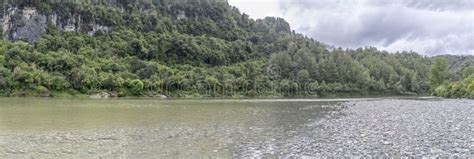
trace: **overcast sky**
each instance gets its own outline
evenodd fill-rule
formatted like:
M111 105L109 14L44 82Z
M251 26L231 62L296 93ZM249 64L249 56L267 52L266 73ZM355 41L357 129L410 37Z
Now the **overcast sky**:
M301 33L323 42L331 45L352 48L367 46L374 46L384 50L393 51L408 51L412 50L427 55L452 54L465 54L474 55L474 0L229 0L230 4L238 7L240 11L248 14L253 18L262 18L266 16L276 16L285 18L297 32Z

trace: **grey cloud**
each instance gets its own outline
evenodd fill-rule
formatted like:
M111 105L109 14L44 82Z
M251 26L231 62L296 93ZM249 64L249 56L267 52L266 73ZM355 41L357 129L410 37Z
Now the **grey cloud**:
M310 36L316 39L333 45L353 48L367 46L374 46L391 51L406 51L413 50L427 55L444 54L474 54L474 1L470 0L396 0L389 1L373 0L280 0L280 4L282 12L286 19L292 24L294 29Z
M439 11L454 10L473 10L474 8L474 1L472 0L405 0L404 2L407 6L420 9L426 9Z
M412 8L434 10L440 11L453 10L470 10L474 9L474 0L290 0L280 0L280 4L284 4L282 6L283 9L296 5L305 6L301 9L316 8L329 8L342 5L350 5L350 3L364 3L368 5L375 6L381 6L399 5L408 7ZM285 6L288 4L293 4L290 6Z

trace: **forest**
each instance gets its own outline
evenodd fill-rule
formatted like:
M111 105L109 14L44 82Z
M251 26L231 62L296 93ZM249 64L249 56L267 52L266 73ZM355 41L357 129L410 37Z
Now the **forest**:
M284 19L272 17L254 20L226 2L197 1L184 3L175 3L158 0L141 2L128 0L117 0L117 6L90 3L27 1L17 1L12 4L18 7L35 7L44 15L56 13L62 17L71 17L76 14L83 15L80 20L85 23L92 22L111 27L111 31L103 32L99 31L92 35L82 32L66 32L49 23L43 36L34 43L8 40L7 34L0 42L0 93L4 96L30 96L57 97L80 96L106 92L118 97L131 96L154 97L158 96L179 97L262 97L307 96L321 97L336 96L392 95L434 95L446 97L474 97L474 58L470 56L444 56L430 57L411 52L386 52L373 47L366 47L355 49L345 49L328 45L293 31Z

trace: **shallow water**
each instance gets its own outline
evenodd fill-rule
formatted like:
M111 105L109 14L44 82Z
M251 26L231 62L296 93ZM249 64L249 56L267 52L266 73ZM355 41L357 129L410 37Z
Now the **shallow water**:
M285 124L292 125L301 125L307 119L312 119L332 109L332 107L318 107L322 105L334 105L338 100L312 100L304 99L300 100L288 99L264 100L162 100L132 99L110 100L68 99L15 98L4 98L0 100L0 129L11 131L42 131L65 130L102 129L145 127L157 128L168 125L192 125L196 127L214 125L225 126L231 129L242 127L260 126L263 127L272 127ZM309 108L307 106L317 106Z
M472 116L474 103L470 100L420 100L391 98L367 99L258 99L236 100L163 100L141 99L100 100L80 99L12 98L0 98L0 158L28 158L32 157L47 158L55 157L64 158L118 157L145 158L243 157L320 156L447 156L455 155L460 156L474 155L474 138L472 134L474 121Z

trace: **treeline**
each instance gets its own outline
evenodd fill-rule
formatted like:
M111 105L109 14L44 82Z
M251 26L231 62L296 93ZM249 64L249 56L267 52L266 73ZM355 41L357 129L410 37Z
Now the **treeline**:
M176 97L203 96L307 96L390 94L428 94L432 88L430 84L430 72L431 58L411 52L390 53L370 47L351 50L331 47L314 40L293 32L287 22L280 18L250 19L248 15L240 13L238 9L225 3L182 3L166 4L156 1L139 3L134 1L120 1L121 6L126 6L123 11L114 7L106 7L99 5L79 5L72 3L49 3L37 1L32 4L46 14L56 13L65 20L75 14L82 14L82 22L92 21L113 28L110 32L98 32L93 35L77 32L62 32L50 23L47 29L47 34L34 44L19 42L0 41L0 92L6 96L58 96L92 94L102 92L112 92L120 96L150 96L163 95Z
M455 67L459 65L448 65L455 63L467 64L464 62L472 60L472 57L464 57L463 59L459 59L451 56L447 56L443 57L439 57L435 59L433 65L431 66L430 81L432 85L434 95L443 97L454 98L474 98L474 65L470 62L466 62L472 66L464 67L460 67L463 69L458 69ZM456 75L460 75L462 77L459 81ZM452 71L457 70L459 71Z

